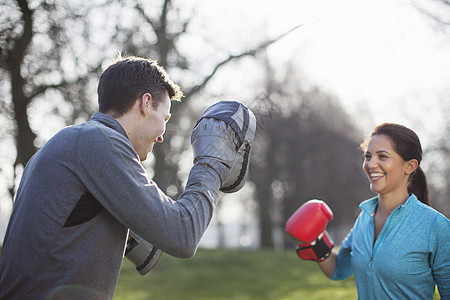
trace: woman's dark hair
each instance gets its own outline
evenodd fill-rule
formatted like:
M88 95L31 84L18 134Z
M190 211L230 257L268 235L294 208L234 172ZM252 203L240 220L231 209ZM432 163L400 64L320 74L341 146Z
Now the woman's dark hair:
M158 65L156 61L138 57L131 56L127 57L122 57L119 55L115 62L106 69L100 77L97 91L98 95L99 111L104 113L108 112L112 113L116 116L120 116L129 111L135 103L137 98L148 92L152 95L152 105L156 108L167 90L170 100L181 100L183 94L180 89L169 77L164 68Z
M428 205L430 205L429 193L425 174L421 168L420 163L422 159L422 147L419 138L414 131L402 125L390 123L384 123L375 127L371 135L371 137L375 135L386 135L391 139L395 151L406 161L413 159L417 160L419 164L418 168L410 175L408 187L408 193L414 193L420 201ZM367 147L368 140L361 145L361 147L364 151Z

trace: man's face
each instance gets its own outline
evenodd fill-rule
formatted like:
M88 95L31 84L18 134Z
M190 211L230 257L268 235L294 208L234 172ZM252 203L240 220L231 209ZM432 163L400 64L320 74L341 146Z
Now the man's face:
M163 95L161 100L157 106L149 105L145 119L140 127L139 134L139 149L136 149L142 162L146 159L149 152L151 152L155 143L163 143L163 135L166 129L166 124L170 118L171 102L167 92Z

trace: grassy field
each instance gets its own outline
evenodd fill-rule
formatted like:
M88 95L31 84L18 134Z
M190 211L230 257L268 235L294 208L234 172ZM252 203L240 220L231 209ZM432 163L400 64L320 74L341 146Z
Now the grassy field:
M316 263L300 260L293 251L260 250L256 251L234 250L212 250L200 249L192 259L178 259L164 254L153 270L145 276L140 276L128 259L124 259L124 263L114 299L127 300L219 300L283 300L306 299L310 300L321 299L357 299L356 285L353 277L338 282L327 279L321 272ZM441 299L436 291L434 300Z
M210 250L200 249L192 259L177 259L164 254L154 269L145 276L140 276L130 262L125 259L114 299L130 299L137 300L141 299L198 300L228 299L241 300L256 299L261 300L270 299L279 300L302 299L357 299L356 287L353 277L343 281L337 282L327 279L321 272L315 263L303 261L296 257L295 252L267 250L252 251L234 250Z
M200 249L192 259L178 259L164 254L154 269L144 276L139 275L134 266L129 260L125 258L114 300L150 300L154 299L163 300L257 300L331 299L335 300L344 299L357 299L355 282L353 277L338 282L327 279L321 272L315 263L300 260L293 251L260 250L256 251L232 250L212 250ZM434 300L441 299L436 291Z

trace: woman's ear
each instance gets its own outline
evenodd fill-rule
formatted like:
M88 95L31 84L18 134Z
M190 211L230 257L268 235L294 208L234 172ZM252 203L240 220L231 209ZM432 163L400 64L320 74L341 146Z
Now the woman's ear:
M414 159L410 159L412 160L407 161L405 165L405 173L408 175L412 174L417 169L419 165L418 160Z

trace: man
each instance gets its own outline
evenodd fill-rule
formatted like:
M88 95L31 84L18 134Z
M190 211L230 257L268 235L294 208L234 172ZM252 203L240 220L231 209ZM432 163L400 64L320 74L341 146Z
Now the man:
M220 103L201 118L193 131L194 164L189 175L185 191L176 202L170 199L148 177L140 161L145 160L155 143L161 143L170 114L171 100L178 100L183 96L178 86L171 81L167 73L155 61L134 57L119 59L104 71L100 78L98 89L99 110L88 122L63 129L52 138L28 162L23 174L6 234L0 259L0 299L112 299L117 283L129 230L139 237L171 255L185 258L194 255L200 240L212 217L219 191L232 176L233 170L242 158L242 149L250 147L254 132L248 121L254 122L254 117L246 107L236 102ZM247 120L246 127L233 125L241 113ZM245 167L239 166L241 175L247 171L248 163ZM230 107L236 107L231 114L227 112Z

